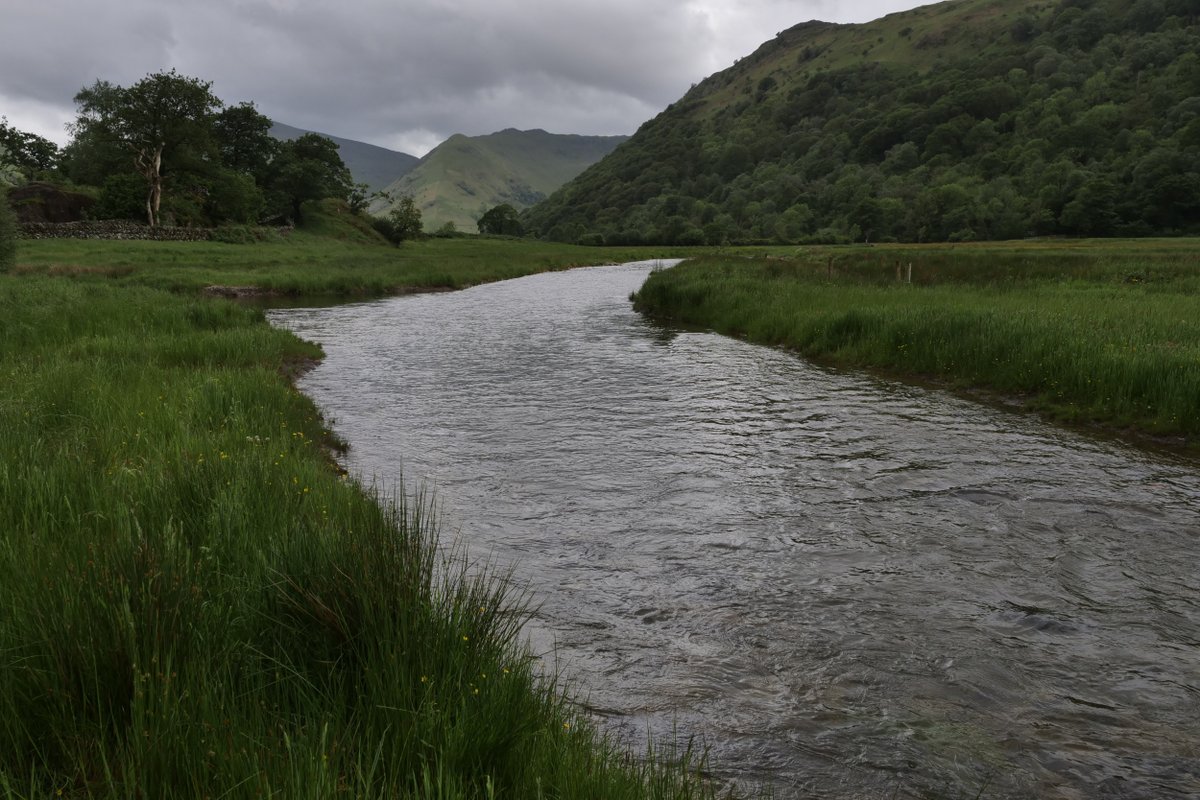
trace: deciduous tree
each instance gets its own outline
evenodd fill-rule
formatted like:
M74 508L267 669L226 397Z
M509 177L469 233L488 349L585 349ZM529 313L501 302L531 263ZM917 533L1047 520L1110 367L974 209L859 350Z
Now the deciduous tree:
M522 236L523 230L517 210L509 204L500 204L490 209L482 215L477 224L480 234Z
M80 112L75 131L102 139L110 137L132 152L134 167L146 182L147 190L145 206L148 224L157 225L164 184L164 163L184 149L205 150L212 147L213 119L222 102L211 93L211 83L181 75L173 70L151 74L127 89L100 80L74 97Z
M279 152L280 144L270 133L272 122L269 118L257 111L253 103L247 102L225 108L216 115L214 121L214 131L217 147L224 165L230 169L252 177L260 183L265 179L272 160Z
M9 125L6 118L0 116L0 145L8 150L8 162L20 168L29 177L33 177L36 173L52 171L57 165L60 153L57 144L35 134L19 130Z
M331 197L347 200L352 188L352 177L339 155L337 145L326 137L313 133L306 133L298 138L281 144L279 152L271 166L268 184L274 210L298 223L302 222L302 207L305 202Z

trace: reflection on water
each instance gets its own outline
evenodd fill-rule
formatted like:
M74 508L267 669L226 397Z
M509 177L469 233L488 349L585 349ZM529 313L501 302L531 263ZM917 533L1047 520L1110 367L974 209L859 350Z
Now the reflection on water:
M1087 439L926 390L821 370L784 353L709 334L666 330L633 314L627 299L651 266L640 264L548 274L447 294L412 296L349 306L269 312L273 320L323 345L329 357L301 382L352 445L348 467L389 485L403 475L433 488L473 554L513 565L541 605L529 632L536 649L553 653L598 715L634 737L696 734L710 746L717 776L750 785L769 781L779 797L855 798L944 796L1087 798L1200 797L1200 479L1194 466Z

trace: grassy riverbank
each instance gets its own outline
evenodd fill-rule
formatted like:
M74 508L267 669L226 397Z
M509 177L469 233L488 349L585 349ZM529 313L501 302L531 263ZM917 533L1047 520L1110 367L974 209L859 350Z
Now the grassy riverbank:
M490 281L513 278L553 269L647 258L668 253L667 248L594 248L529 241L462 237L406 242L399 248L385 245L372 230L361 231L338 217L325 217L325 230L298 230L286 236L255 243L51 240L21 242L13 275L39 274L83 280L99 280L120 286L147 286L178 292L197 292L209 286L253 287L265 293L286 296L377 296L418 289L455 289Z
M548 254L534 245L445 241L427 247L457 256L426 265L412 252L301 238L252 246L68 242L20 243L17 274L0 277L0 560L0 797L479 797L704 797L712 794L691 767L631 757L600 735L550 681L543 680L520 645L521 595L498 575L482 576L436 554L436 525L427 507L388 507L337 473L328 456L328 436L312 403L291 388L284 373L320 352L265 322L260 312L228 302L178 293L212 283L264 286L316 294L388 291L400 286L458 286L568 263L525 262L531 252L555 259L587 259L576 247Z
M789 348L824 363L882 370L890 374L938 381L963 390L987 390L1058 420L1098 426L1118 432L1170 437L1194 447L1200 432L1200 244L1195 240L1038 242L943 246L893 246L793 249L768 258L705 257L653 275L635 297L636 307L655 316Z

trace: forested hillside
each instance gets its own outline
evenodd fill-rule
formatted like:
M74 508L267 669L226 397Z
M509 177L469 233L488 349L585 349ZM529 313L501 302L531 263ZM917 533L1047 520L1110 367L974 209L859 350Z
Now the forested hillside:
M469 137L460 134L452 136L424 157L413 169L386 189L393 199L374 203L370 209L376 213L385 213L404 197L412 196L421 212L427 230L434 231L451 222L460 231L475 233L477 222L486 211L500 204L507 204L520 211L541 200L609 153L628 137L551 134L543 130L522 131L507 129L490 135Z
M1005 239L1035 235L1134 235L1200 233L1200 0L1062 0L1058 2L958 0L899 13L866 25L801 24L782 33L734 66L701 82L617 150L525 215L526 227L549 239L617 244Z

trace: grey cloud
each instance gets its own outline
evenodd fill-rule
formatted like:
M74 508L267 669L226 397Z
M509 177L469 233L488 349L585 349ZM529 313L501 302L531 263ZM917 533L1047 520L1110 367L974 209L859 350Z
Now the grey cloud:
M604 4L574 0L347 0L334 5L308 0L126 0L118 4L79 0L0 0L19 7L4 10L9 45L0 52L0 111L20 128L19 110L40 104L70 114L73 93L100 77L125 85L150 72L173 67L183 73L213 81L215 92L228 103L254 100L263 112L289 124L384 144L438 140L456 132L481 134L507 127L542 127L556 132L628 134L699 80L744 55L782 29L811 18L864 20L917 4L911 0L878 0L872 3L833 3L820 0L658 0L610 0Z

